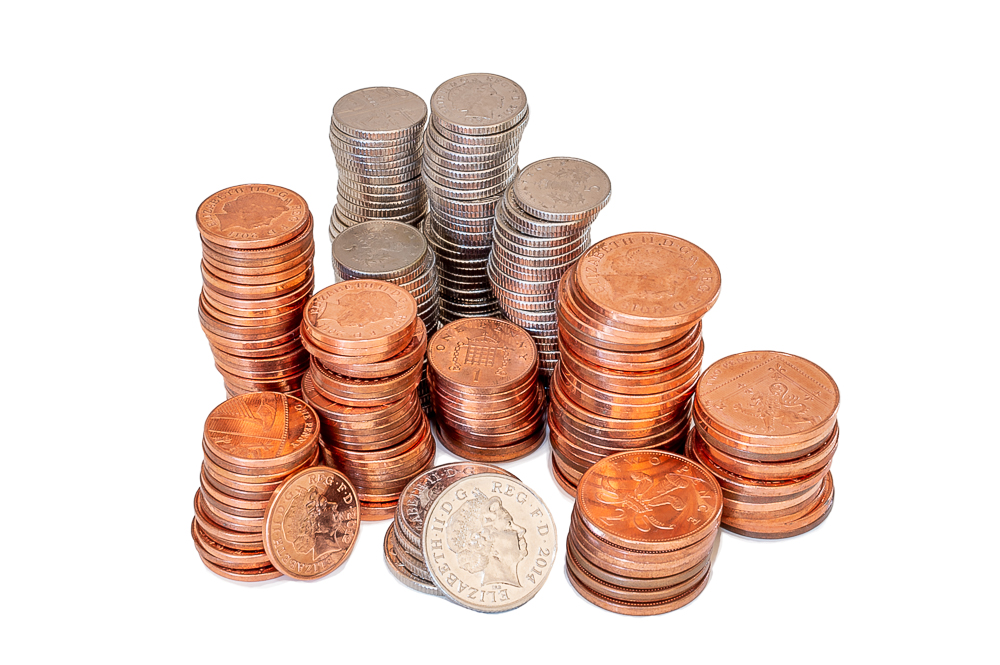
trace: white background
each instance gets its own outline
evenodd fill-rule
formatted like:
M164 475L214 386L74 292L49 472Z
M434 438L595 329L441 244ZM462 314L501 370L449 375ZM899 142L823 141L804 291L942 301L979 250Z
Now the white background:
M272 662L535 662L542 654L566 662L796 662L996 658L988 632L996 627L997 232L1000 165L1000 20L994 3L941 2L565 3L243 3L4 3L2 44L3 285L4 438L3 640L10 662L54 660L57 655L104 661ZM355 552L338 573L311 584L284 580L249 587L218 578L202 567L189 537L203 420L225 394L197 320L200 247L193 214L201 200L222 187L247 182L279 183L303 194L316 214L317 287L333 283L325 225L335 199L336 166L326 136L332 104L360 86L396 85L428 98L437 85L458 73L501 73L524 86L532 112L519 163L562 154L589 159L610 174L614 195L594 228L595 239L630 230L663 230L708 250L722 269L722 296L705 320L706 363L742 350L775 349L808 357L832 373L842 391L841 442L835 463L836 507L820 529L787 541L757 541L724 534L710 583L693 605L647 620L617 616L587 604L567 583L562 559L535 600L505 615L480 615L403 587L384 568L381 539L388 522L364 524ZM572 502L551 480L544 449L507 467L545 498L564 538Z

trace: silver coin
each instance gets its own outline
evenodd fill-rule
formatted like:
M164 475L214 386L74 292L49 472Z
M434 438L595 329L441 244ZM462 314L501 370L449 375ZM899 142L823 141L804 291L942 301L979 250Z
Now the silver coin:
M423 184L418 174L414 178L394 183L376 184L360 183L362 182L340 180L337 186L342 186L347 188L351 191L355 191L361 194L367 194L377 196L388 196L400 194L405 195L409 195L416 190L423 190Z
M458 159L452 159L435 151L433 147L424 151L422 158L427 168L432 164L436 168L460 174L465 173L474 173L499 169L507 165L511 162L516 162L519 150L513 150L501 161L495 156L480 160Z
M510 195L510 190L508 189L497 204L496 208L495 217L500 228L498 232L503 234L514 243L527 247L557 247L574 241L578 241L585 236L589 245L590 224L586 225L578 231L558 236L536 236L523 232L522 229L534 229L530 220L526 220L523 212L516 209L512 210L513 204L509 203ZM516 224L513 220L516 216L519 220Z
M372 87L354 91L345 95L338 100L333 107L332 120L338 129L349 135L370 139L389 139L411 136L420 132L427 118L427 106L419 96L400 88L384 87Z
M537 256L526 256L516 251L510 249L502 242L495 242L493 250L499 254L502 259L525 268L543 268L561 266L575 262L588 248L580 247L556 254Z
M554 293L557 291L559 280L555 280L547 282L540 281L528 282L511 278L500 271L494 262L490 261L487 266L487 273L490 279L505 289L515 292L532 294L549 293Z
M527 100L523 89L512 80L493 74L477 73L458 76L443 82L432 94L430 106L434 121L453 132L468 134L489 134L501 132L517 124L528 112Z
M468 190L482 191L495 188L499 185L509 185L516 173L516 162L514 167L503 171L492 177L477 179L454 179L444 176L438 171L424 168L423 175L446 188L463 191Z
M514 195L512 186L504 195L504 209L509 225L520 233L535 237L558 238L576 235L589 229L595 220L597 216L566 222L553 222L539 219L521 208Z
M611 182L606 173L595 165L585 160L567 157L554 157L537 161L524 168L514 183L513 192L520 207L537 218L553 222L568 222L595 217L608 203L611 193Z
M448 132L433 122L427 125L425 140L432 140L439 146L449 153L491 155L505 152L519 144L527 125L527 116L519 124L504 132L489 135L469 136L469 140L456 140L456 134Z
M455 230L473 232L492 228L494 223L495 216L492 214L488 216L479 217L475 217L465 214L458 215L453 212L432 204L432 213L435 217L438 226L447 226Z
M438 122L432 122L434 130L448 141L463 145L494 145L510 141L512 136L517 136L517 141L522 137L530 118L530 108L517 124L501 132L489 134L470 134L463 132L455 132Z
M478 201L496 196L505 190L509 183L508 181L499 181L494 185L481 189L458 189L447 186L434 180L424 171L421 176L428 191L437 197L458 200L469 200Z
M400 185L415 178L420 178L420 170L419 165L415 165L413 168L402 173L375 176L375 175L362 174L347 170L338 170L338 178L349 181L352 187L360 188L374 186L381 187L393 185Z
M541 312L535 312L506 307L501 302L501 305L505 313L511 321L527 329L538 330L545 329L546 326L556 326L556 315L554 310L549 310Z
M479 219L493 217L495 213L496 205L500 199L500 195L493 196L479 201L461 201L444 198L428 192L431 205L436 209L456 217L466 217Z
M418 230L404 223L382 220L365 222L343 232L333 246L334 260L346 270L355 275L376 279L398 278L410 275L424 266L428 248L426 240Z

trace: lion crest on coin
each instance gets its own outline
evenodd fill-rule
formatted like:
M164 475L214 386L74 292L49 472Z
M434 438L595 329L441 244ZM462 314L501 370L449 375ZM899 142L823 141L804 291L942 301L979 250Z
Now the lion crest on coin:
M223 205L222 212L216 213L222 232L232 228L254 229L268 226L289 209L288 205L279 197L261 192L250 192L239 196Z

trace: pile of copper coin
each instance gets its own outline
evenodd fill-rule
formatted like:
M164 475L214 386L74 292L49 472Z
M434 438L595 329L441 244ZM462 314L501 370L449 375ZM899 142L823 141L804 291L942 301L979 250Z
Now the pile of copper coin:
M510 79L490 74L471 74L447 80L436 89L430 101L430 121L427 125L422 173L430 203L430 214L424 228L428 239L438 256L440 276L441 318L446 323L460 318L497 316L500 312L485 271L491 247L493 219L497 202L516 174L520 141L528 122L528 107L523 89Z
M420 97L403 89L388 87L370 87L349 93L338 100L333 109L329 137L338 166L338 194L329 227L331 239L355 224L372 219L394 220L416 226L425 218L427 210L427 197L420 175L420 166L423 149L423 133L428 108Z
M318 292L308 302L302 326L303 343L312 356L310 370L303 382L304 397L319 413L323 437L323 449L328 463L347 474L357 489L363 520L387 519L393 515L401 491L412 478L432 465L435 452L434 440L417 394L427 342L426 328L417 315L417 303L407 290L384 281L361 279L337 283Z
M519 327L503 320L488 318L461 319L443 326L431 339L428 350L428 375L436 417L436 432L442 445L454 454L465 459L484 462L500 462L520 458L535 450L545 439L545 392L538 379L538 356L534 342L528 333Z
M384 280L406 289L418 303L418 315L429 332L434 333L438 328L438 276L436 266L435 252L430 249L422 233L406 224L388 221L371 221L351 227L333 241L333 262L339 280L366 279ZM420 388L420 398L426 413L431 407L429 387L426 380L426 361L425 357Z
M604 171L587 161L573 158L558 157L540 160L522 169L497 205L493 230L493 246L488 267L488 273L494 294L507 318L526 329L534 338L539 350L541 371L544 377L550 377L559 359L557 336L556 296L559 279L579 258L590 245L590 227L610 198L612 184Z
M257 581L274 578L282 574L272 564L265 551L263 537L266 512L272 495L287 478L315 464L320 456L317 415L309 405L287 393L257 392L232 397L214 409L206 420L203 436L204 458L201 475L201 486L195 496L195 519L192 524L192 536L199 554L207 567L221 576L240 581Z
M275 391L299 394L301 378L308 366L308 356L300 344L299 329L303 307L314 287L313 264L314 249L312 216L304 199L289 189L270 185L250 184L233 187L217 192L201 203L196 214L203 247L202 273L203 287L199 304L199 318L229 396L258 391Z
M422 547L423 530L428 510L434 501L444 489L461 479L479 473L492 473L514 477L509 472L490 464L470 462L462 462L434 467L413 478L401 494L393 522L386 531L384 542L384 556L390 572L406 586L431 595L443 595L434 584L426 563Z
M688 439L687 454L713 472L721 486L724 499L722 526L732 532L754 538L784 538L806 532L821 523L833 508L834 488L831 467L840 436L836 416L839 406L839 389L830 375L810 361L790 354L758 350L726 357L711 365L700 379L695 394L693 416L696 427Z
M696 598L707 585L722 512L722 491L710 472L689 459L666 452L645 450L615 454L594 465L581 478L573 511L567 543L566 567L569 581L586 600L609 611L630 615L662 614L684 606Z
M700 369L703 352L700 319L718 299L720 283L719 268L707 253L685 240L659 233L635 232L614 236L592 246L560 281L558 295L558 336L561 358L550 384L549 422L553 469L557 481L571 494L585 471L604 457L621 451L654 448L682 452L688 428L691 398Z

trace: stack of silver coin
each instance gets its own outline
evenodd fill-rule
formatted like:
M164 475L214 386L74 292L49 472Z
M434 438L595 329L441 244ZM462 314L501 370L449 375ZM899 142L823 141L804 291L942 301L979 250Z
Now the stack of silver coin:
M558 157L540 160L524 168L507 189L496 208L492 251L488 265L488 273L492 288L506 317L529 332L537 344L540 360L540 373L550 377L558 361L556 294L560 277L591 246L590 229L598 214L608 202L611 192L610 180L603 170L588 161L573 158Z
M333 262L338 282L356 279L375 279L387 281L405 289L413 295L418 304L418 315L426 326L428 338L437 331L439 318L438 295L438 276L435 253L430 250L421 231L401 222L374 220L351 226L334 239L332 248ZM419 392L425 412L430 413L432 406L426 376L426 355Z
M470 74L451 79L440 85L431 98L431 118L425 133L422 174L430 203L430 212L423 230L437 255L441 283L440 314L442 324L461 318L498 316L500 311L485 271L492 243L492 228L496 204L517 173L519 143L528 122L528 107L523 89L511 80L492 74Z
M338 168L338 198L329 222L331 240L351 226L371 219L394 220L418 227L427 214L427 195L420 175L421 157L423 153L423 132L427 115L427 106L420 97L403 89L387 87L372 87L351 92L339 99L333 109L330 131L330 139Z

